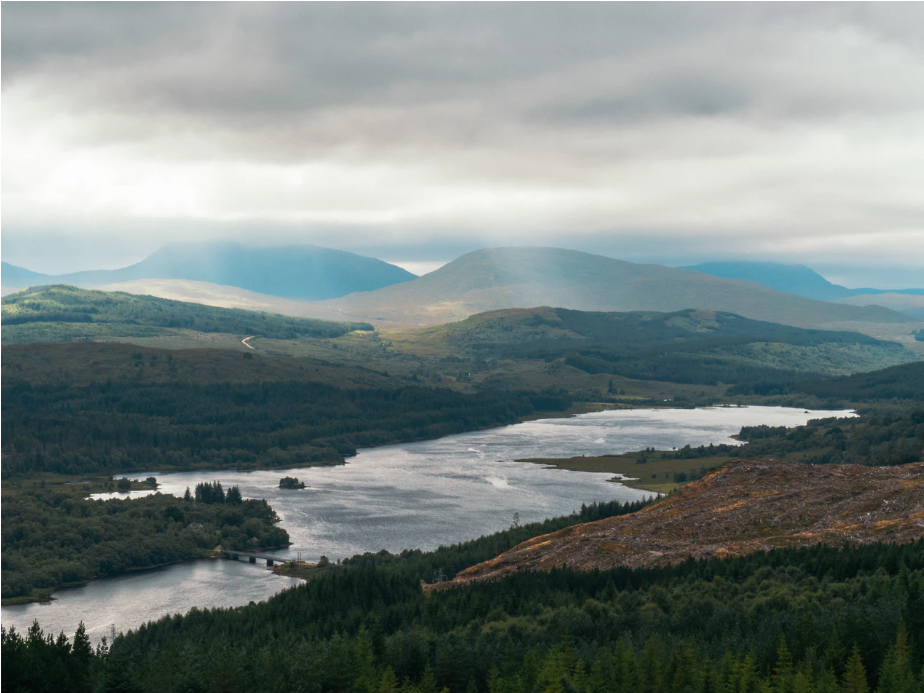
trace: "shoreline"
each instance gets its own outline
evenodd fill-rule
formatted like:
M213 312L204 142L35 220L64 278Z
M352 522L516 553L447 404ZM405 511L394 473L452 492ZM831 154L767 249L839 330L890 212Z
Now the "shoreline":
M543 469L560 469L579 472L604 473L616 475L606 481L620 484L631 489L660 494L668 494L698 478L704 473L718 469L737 457L726 455L684 458L660 457L677 452L664 450L647 450L608 455L570 457L566 458L520 458L513 461L543 465ZM684 475L678 480L677 474Z
M705 468L710 471L724 464L732 457L675 459L650 459L644 469L644 473L657 475L665 474L664 480L647 481L638 475L643 469L636 459L645 452L630 452L621 454L590 457L550 458L518 458L513 461L540 464L548 468L619 475L607 480L632 489L666 495L689 481L675 482L667 474ZM360 448L356 452L384 447L433 440L472 432L496 429L542 419L571 418L594 412L626 410L689 410L697 407L661 406L626 404L605 402L584 402L573 406L562 412L536 412L513 423L475 428L434 438L423 438ZM111 575L100 576L77 583L70 583L52 588L40 588L31 595L2 599L2 606L16 606L33 603L46 603L54 601L53 593L84 586L94 581L122 576L129 573L162 568L181 563L219 557L212 551L205 555L148 566L135 566ZM252 472L320 467L334 467L347 464L352 454L341 462L318 462L292 466L259 467L250 469L200 467L184 469L144 471L136 474L173 474L199 471L248 473ZM285 548L290 545L253 549L270 551ZM646 453L655 456L673 451L659 451ZM153 490L158 493L161 484L157 483ZM136 490L149 490L150 485Z
M210 550L205 555L174 560L148 566L134 566L112 574L100 576L77 582L67 583L51 588L36 588L43 594L7 598L0 600L0 606L19 606L36 603L43 604L48 604L56 600L54 594L60 592L84 587L94 582L117 578L136 573L140 573L157 570L171 566L208 560L221 560L220 551ZM289 544L254 548L253 551L272 551L287 548L292 542L287 543Z
M396 445L437 440L454 435L498 429L538 420L549 419L571 418L585 414L606 411L650 409L654 410L669 409L684 410L698 408L694 406L660 406L656 403L636 404L601 402L582 402L573 405L566 410L558 412L552 411L535 412L509 423L472 428L440 436L412 438L358 448L356 453L343 456L342 461L319 461L297 464L287 463L279 465L248 467L249 468L200 466L164 469L149 469L142 472L122 472L126 474L172 474L196 472L222 472L249 473L263 471L302 469L317 467L333 467L345 465L362 450L369 450Z

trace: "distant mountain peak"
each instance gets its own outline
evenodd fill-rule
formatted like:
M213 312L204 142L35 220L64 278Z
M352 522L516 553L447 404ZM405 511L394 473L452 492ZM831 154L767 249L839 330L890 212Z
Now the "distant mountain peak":
M335 298L359 291L369 291L417 278L412 273L383 261L349 252L306 244L253 248L229 241L205 241L201 242L178 242L167 244L142 261L121 269L88 271L56 276L41 275L3 263L4 286L19 287L30 285L59 283L88 288L142 279L164 279L197 281L235 287L272 296L305 300L321 300Z
M717 261L679 268L728 279L740 279L753 281L787 293L817 300L832 301L860 295L873 295L887 293L914 294L924 294L923 289L886 290L869 288L851 289L832 283L810 268L801 264L785 264L773 262L733 261Z
M802 298L750 282L716 277L698 272L655 265L636 264L579 251L544 247L487 248L471 252L416 280L326 302L325 308L363 320L386 320L401 324L432 325L461 320L478 312L509 308L526 308L545 305L588 311L651 311L672 312L691 308L729 312L760 320L805 327L843 323L908 323L912 319L885 308L838 305Z

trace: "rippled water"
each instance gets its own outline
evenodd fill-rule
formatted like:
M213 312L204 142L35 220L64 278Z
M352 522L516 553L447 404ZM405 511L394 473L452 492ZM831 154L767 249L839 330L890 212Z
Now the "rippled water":
M139 473L136 478L157 477L160 491L179 495L201 481L220 480L224 486L238 484L245 497L265 498L277 512L294 545L276 554L314 560L324 554L333 561L367 551L435 548L507 528L517 511L524 523L569 513L594 500L634 500L646 494L609 481L612 475L551 469L514 460L529 457L563 457L624 452L652 447L660 449L726 443L745 425L800 425L813 418L852 415L848 413L767 407L611 411L592 413L570 418L541 420L434 440L362 450L345 465L255 472ZM221 561L202 561L95 582L85 587L59 592L53 604L2 607L3 623L27 628L34 617L53 629L71 633L83 618L99 637L111 622L124 631L167 613L184 612L193 606L232 606L263 599L293 583L270 573L263 566ZM279 490L281 476L296 476L307 484L304 490ZM96 494L123 497L130 494Z

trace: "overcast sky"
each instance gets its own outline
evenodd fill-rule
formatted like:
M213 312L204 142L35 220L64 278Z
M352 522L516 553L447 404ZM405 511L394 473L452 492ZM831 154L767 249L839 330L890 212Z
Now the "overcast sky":
M677 264L732 258L803 262L848 285L924 285L924 4L286 4L2 3L2 247L4 260L43 272L123 266L174 240L219 238L261 244L308 242L398 261L439 262L481 246L528 244L577 248L630 260Z

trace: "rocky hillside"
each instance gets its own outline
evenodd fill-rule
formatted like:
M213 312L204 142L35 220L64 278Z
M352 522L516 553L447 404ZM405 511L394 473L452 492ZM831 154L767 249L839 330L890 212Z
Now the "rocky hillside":
M575 526L527 541L494 559L462 571L451 584L494 579L521 570L547 570L561 565L584 570L671 564L680 562L691 556L698 559L736 555L785 546L875 542L904 542L924 537L924 463L890 467L868 467L852 465L811 466L766 459L752 459L733 463L681 489L677 494L633 514Z

